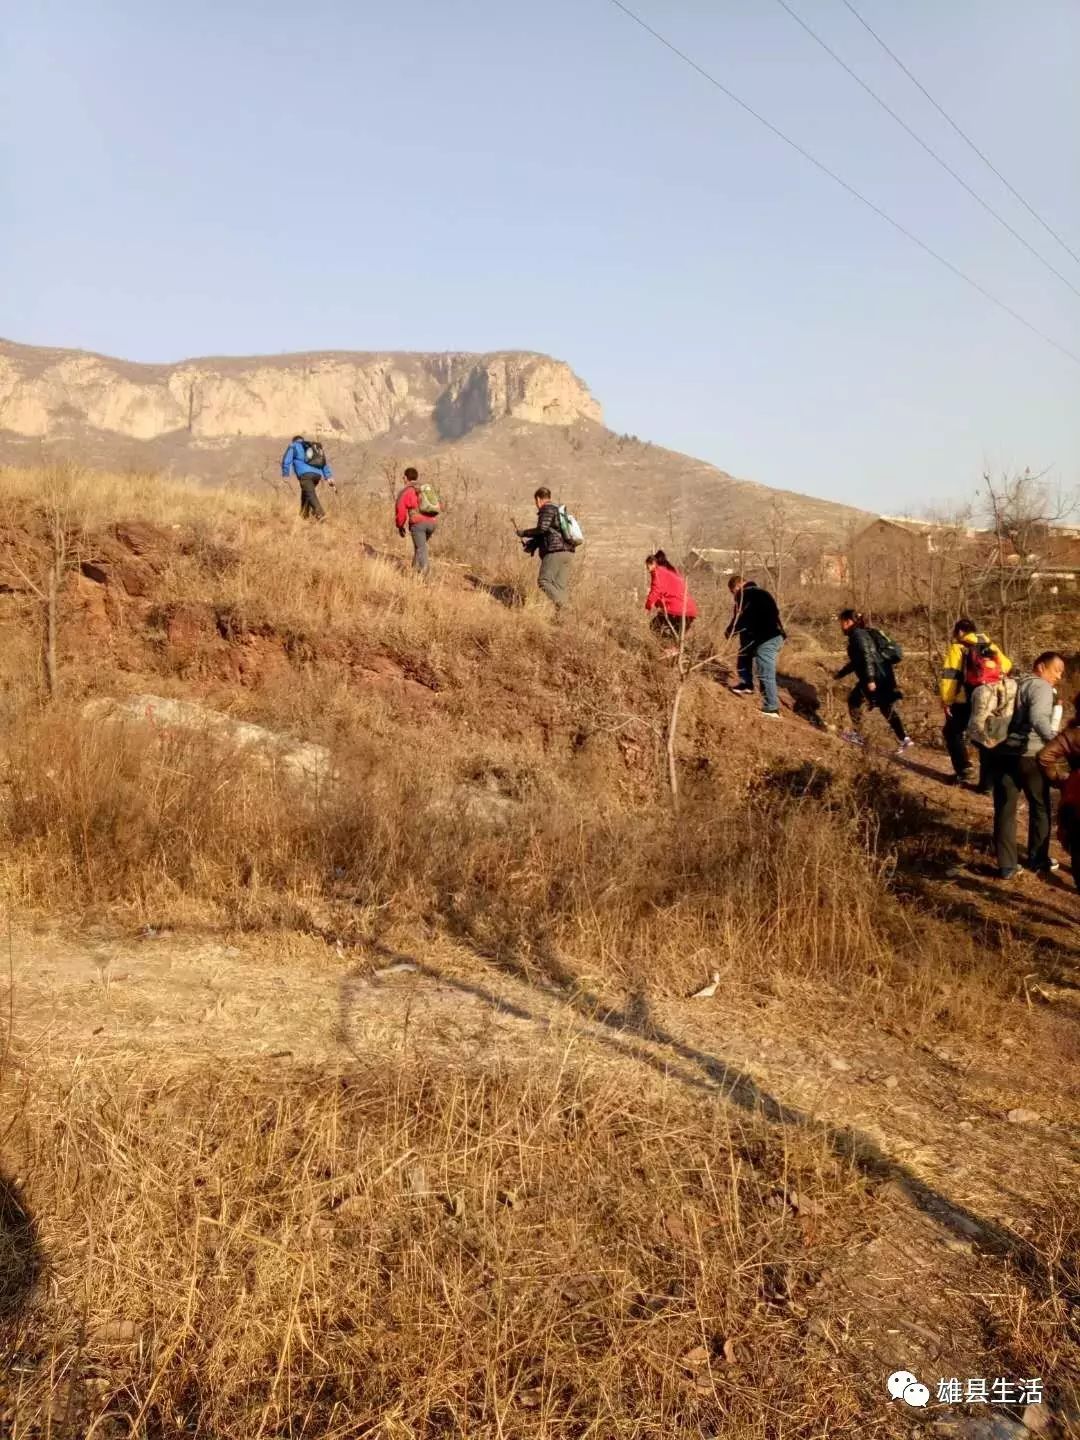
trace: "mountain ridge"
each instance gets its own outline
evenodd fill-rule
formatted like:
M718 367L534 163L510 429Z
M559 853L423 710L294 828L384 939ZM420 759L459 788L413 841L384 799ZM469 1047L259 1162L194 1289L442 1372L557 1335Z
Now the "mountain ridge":
M589 521L590 553L610 569L630 551L659 544L682 554L690 547L740 542L764 547L781 511L783 526L833 544L864 511L737 478L709 463L606 429L600 404L568 363L535 351L306 351L270 356L199 358L161 365L119 360L93 352L31 346L0 339L0 430L8 456L31 459L64 458L99 469L159 470L205 480L247 484L275 481L284 440L300 432L323 439L339 479L382 490L394 462L426 464L475 482L476 497L503 507L524 505L538 484L546 484L577 506Z

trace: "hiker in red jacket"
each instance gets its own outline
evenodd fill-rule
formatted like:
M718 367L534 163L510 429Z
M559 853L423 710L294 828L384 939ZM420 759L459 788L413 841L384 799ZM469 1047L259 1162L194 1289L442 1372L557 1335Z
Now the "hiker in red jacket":
M395 521L399 535L404 538L407 528L414 546L413 569L424 575L428 574L429 566L428 544L435 532L441 507L437 493L431 484L420 484L418 470L409 466L404 472L405 485L396 500Z
M697 615L697 607L688 589L686 580L667 558L662 549L646 557L645 564L650 577L650 589L645 602L646 612L655 611L651 627L658 636L672 643L664 650L665 658L672 658L678 654L682 638L689 629Z

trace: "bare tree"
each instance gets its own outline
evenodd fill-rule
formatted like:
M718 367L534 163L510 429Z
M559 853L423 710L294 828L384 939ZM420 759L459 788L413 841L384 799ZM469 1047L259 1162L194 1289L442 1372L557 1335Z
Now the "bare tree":
M1034 579L1040 557L1046 553L1053 528L1075 512L1076 499L1048 483L1046 470L1035 475L1027 468L1020 474L983 475L982 499L992 541L984 561L983 580L990 586L995 606L999 642L1006 651L1020 629L1027 633Z
M9 578L0 582L10 590L21 591L38 605L42 619L42 657L46 697L50 702L58 698L60 687L58 644L60 595L67 572L78 560L78 542L82 526L78 523L79 497L83 477L74 467L61 464L50 466L44 471L40 488L40 502L30 513L36 515L42 534L40 544L27 534L27 514L21 514L17 519L10 511L4 518L7 543L4 547L2 565Z
M764 532L767 548L756 552L754 563L765 575L781 610L785 609L790 598L788 590L793 570L797 574L799 566L798 555L813 546L813 534L795 523L784 500L778 497L771 502L765 523Z
M666 750L668 783L674 812L678 813L680 806L680 794L677 757L678 728L683 697L688 683L692 677L714 664L733 657L736 642L732 642L731 652L720 650L696 660L687 649L685 617L681 617L678 629L678 650L675 660L676 681L669 711L666 729Z

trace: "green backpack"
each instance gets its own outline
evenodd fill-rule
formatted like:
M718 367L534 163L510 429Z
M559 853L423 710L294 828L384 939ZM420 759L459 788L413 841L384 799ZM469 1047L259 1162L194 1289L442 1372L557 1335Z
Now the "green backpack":
M438 493L433 485L425 482L417 487L417 492L419 501L418 510L421 515L431 517L438 516L441 512L441 502Z

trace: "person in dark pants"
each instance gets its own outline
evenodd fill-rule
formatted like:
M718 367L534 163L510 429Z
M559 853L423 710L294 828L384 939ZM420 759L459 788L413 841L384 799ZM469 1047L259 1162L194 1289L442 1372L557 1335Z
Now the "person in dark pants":
M895 706L902 695L896 680L894 667L883 655L874 630L867 625L865 617L852 609L844 609L839 615L840 626L847 639L848 662L836 674L837 681L853 673L858 680L849 695L847 703L852 728L841 737L852 744L862 745L861 723L863 706L878 710L889 725L899 744L897 754L902 753L914 745Z
M428 545L436 531L439 511L437 507L432 513L431 506L438 507L439 501L431 486L420 487L418 470L414 467L408 467L404 472L405 485L397 498L395 508L395 521L400 536L404 537L407 530L411 538L414 550L413 569L423 576L428 575L430 564Z
M1037 756L1039 767L1052 787L1059 788L1061 792L1058 810L1058 833L1060 841L1070 856L1074 885L1080 893L1080 692L1074 699L1075 712L1071 723L1056 736Z
M1016 824L1019 799L1023 793L1028 805L1028 836L1026 868L1047 875L1052 869L1050 856L1051 818L1050 782L1036 759L1045 745L1054 740L1053 716L1055 689L1065 672L1065 659L1056 652L1044 652L1034 663L1032 675L1023 678L1018 684L1014 711L1005 740L988 753L993 782L994 814L994 839L1000 880L1009 881L1022 874L1018 859Z
M525 552L530 555L540 554L541 560L537 586L554 605L557 612L561 611L568 598L572 557L577 546L563 535L559 517L559 506L552 501L550 490L542 486L535 493L534 498L537 510L537 526L516 532L523 541Z
M295 474L300 486L300 514L303 519L313 518L320 522L325 519L325 511L318 497L317 486L324 480L334 489L333 473L320 444L316 442L307 442L302 435L296 435L282 457L281 471L283 478L288 478L291 472Z
M725 637L739 636L737 667L739 682L731 692L737 695L753 695L755 667L763 696L762 714L769 718L780 718L780 705L777 684L777 661L786 636L775 599L755 582L734 574L727 582L736 606L732 618L725 630Z
M973 620L962 616L954 626L950 643L943 660L939 678L939 691L944 713L943 739L953 766L956 784L972 784L975 775L965 735L971 719L971 696L979 684L994 683L1012 670L1012 661L984 634L977 631ZM976 746L978 757L978 774L977 787L981 793L989 794L993 786L985 749Z

